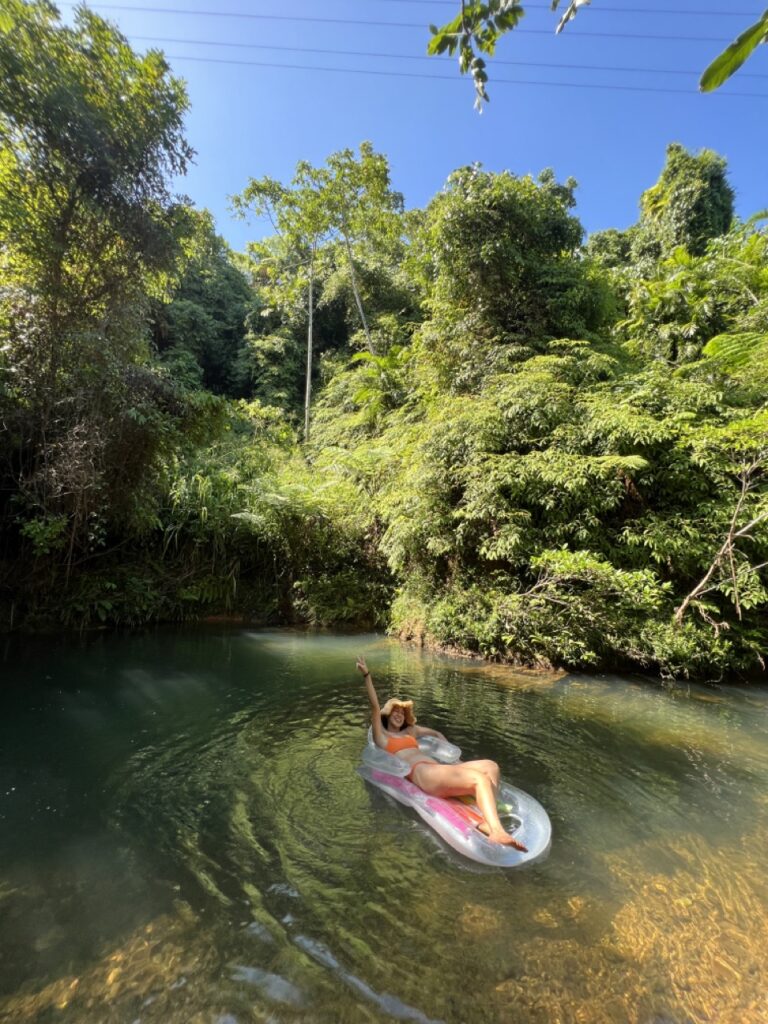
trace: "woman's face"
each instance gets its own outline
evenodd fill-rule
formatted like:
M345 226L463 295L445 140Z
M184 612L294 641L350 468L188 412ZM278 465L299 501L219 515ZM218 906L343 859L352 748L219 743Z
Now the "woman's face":
M405 717L402 707L396 705L391 712L389 716L389 723L390 727L398 730L404 725Z

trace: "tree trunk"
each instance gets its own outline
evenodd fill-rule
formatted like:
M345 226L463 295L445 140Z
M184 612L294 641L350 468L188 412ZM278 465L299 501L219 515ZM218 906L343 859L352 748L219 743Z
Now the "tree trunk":
M343 235L347 253L350 270L350 275L353 292L361 319L366 338L367 347L371 355L375 354L366 317L357 285L357 281L351 247L346 230Z
M310 412L312 377L313 331L313 287L315 246L313 242L310 260L309 277L308 304L307 362L306 371L305 398L305 413L304 436L305 443L309 443L310 433Z

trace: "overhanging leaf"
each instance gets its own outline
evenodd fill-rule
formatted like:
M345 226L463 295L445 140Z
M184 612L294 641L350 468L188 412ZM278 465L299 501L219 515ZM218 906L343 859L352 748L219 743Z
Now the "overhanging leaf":
M768 10L766 10L760 19L746 30L715 59L703 73L699 86L701 91L708 92L716 89L740 68L759 44L768 41Z
M589 4L591 0L571 0L568 7L561 18L556 29L556 34L560 34L568 22L575 18L579 8ZM557 6L553 3L553 10Z

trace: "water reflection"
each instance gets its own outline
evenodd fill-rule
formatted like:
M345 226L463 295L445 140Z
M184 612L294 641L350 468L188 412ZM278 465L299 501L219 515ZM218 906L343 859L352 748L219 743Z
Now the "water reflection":
M671 688L613 678L544 677L426 655L383 639L276 633L167 633L130 638L104 637L85 649L39 649L5 660L0 754L0 1021L21 1022L184 1024L193 1021L338 1024L400 1020L474 1024L659 1021L765 1024L768 1008L760 971L768 937L768 888L763 865L768 826L768 695L762 690ZM469 754L495 757L507 777L545 803L554 823L550 860L521 873L477 868L444 847L425 824L355 776L365 726L365 701L352 664L363 648L385 692L415 696L420 720L441 728Z

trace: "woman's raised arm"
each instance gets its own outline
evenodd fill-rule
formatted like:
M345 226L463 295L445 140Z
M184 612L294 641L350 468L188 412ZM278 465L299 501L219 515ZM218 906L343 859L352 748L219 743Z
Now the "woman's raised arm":
M372 677L369 671L364 657L361 656L357 658L356 667L363 675L368 697L371 705L371 723L374 740L378 746L386 747L386 739L381 721L379 700L374 687Z

